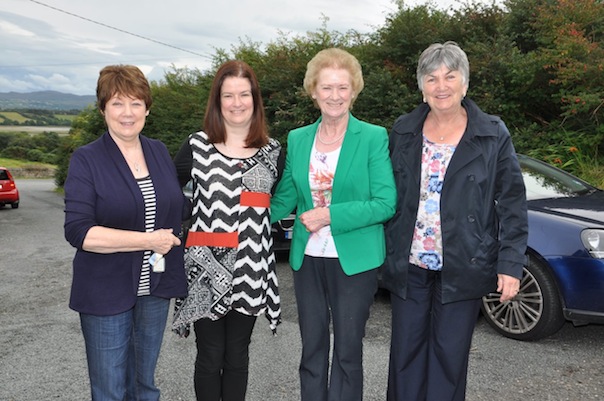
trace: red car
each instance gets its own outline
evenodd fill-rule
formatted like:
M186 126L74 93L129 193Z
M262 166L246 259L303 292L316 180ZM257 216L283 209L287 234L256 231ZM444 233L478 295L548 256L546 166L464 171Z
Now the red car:
M10 172L4 167L0 167L0 208L3 208L6 204L10 204L13 209L19 208L19 193L14 180Z

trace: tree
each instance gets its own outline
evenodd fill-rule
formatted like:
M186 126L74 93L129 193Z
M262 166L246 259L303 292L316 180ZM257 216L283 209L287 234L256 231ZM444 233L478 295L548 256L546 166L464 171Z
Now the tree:
M69 132L69 136L62 139L57 155L57 168L55 174L55 182L60 188L64 185L67 174L70 158L73 151L77 148L93 141L102 135L106 130L105 122L100 113L95 107L90 106L79 114L72 123L72 127Z
M469 95L487 112L501 116L511 130L517 150L543 159L566 154L568 167L580 154L597 167L602 161L604 128L601 123L604 110L604 10L601 0L507 0L503 8L495 3L484 4L469 0L458 9L440 9L432 3L414 7L407 6L404 0L393 0L397 9L387 16L385 23L370 34L362 34L352 30L344 33L327 31L325 16L321 28L303 35L291 36L282 32L265 46L246 37L228 51L217 49L210 71L171 68L161 81L152 83L154 103L143 133L164 142L173 155L187 135L202 128L203 116L210 87L216 69L226 60L241 59L251 65L259 79L271 135L285 145L289 130L315 121L320 114L302 88L307 62L320 50L329 47L343 48L355 55L362 65L365 87L355 103L353 112L359 118L389 128L398 116L415 108L421 101L416 75L417 60L422 51L434 42L455 41L468 53L471 71ZM69 153L77 147L94 139L105 130L104 122L96 110L88 109L76 118L69 138L63 144L57 182L64 178ZM566 152L571 148L581 151Z
M144 129L143 134L149 137L162 140L167 147L171 155L175 155L187 136L202 129L204 112L211 83L211 77L198 70L193 70L173 67L171 71L167 72L163 81L151 83L153 104Z

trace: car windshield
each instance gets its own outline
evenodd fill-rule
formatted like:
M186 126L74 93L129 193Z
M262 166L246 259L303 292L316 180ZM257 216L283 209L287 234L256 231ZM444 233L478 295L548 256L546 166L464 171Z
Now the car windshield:
M576 177L547 164L528 157L521 157L519 154L519 160L521 167L526 190L527 200L550 198L567 197L581 195L591 192L595 189Z
M0 170L0 180L9 180L8 175L6 170Z

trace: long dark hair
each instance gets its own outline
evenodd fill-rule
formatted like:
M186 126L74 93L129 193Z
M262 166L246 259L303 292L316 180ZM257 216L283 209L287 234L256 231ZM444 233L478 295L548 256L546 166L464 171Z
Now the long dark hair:
M238 60L233 60L224 63L218 70L213 81L206 109L204 121L204 129L211 143L221 143L226 141L226 131L221 110L221 88L226 78L231 77L247 78L250 82L254 108L249 131L246 141L246 146L250 148L260 148L268 143L268 129L266 124L264 107L259 85L256 75L250 66L245 62Z

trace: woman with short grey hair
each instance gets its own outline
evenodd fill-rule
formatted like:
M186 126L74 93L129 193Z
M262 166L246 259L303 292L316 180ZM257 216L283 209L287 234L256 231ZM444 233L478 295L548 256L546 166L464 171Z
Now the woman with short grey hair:
M398 195L395 215L386 225L387 256L383 269L383 283L391 291L392 325L388 394L388 401L461 401L465 399L468 358L474 326L478 316L482 296L495 290L501 293L500 302L506 302L516 297L523 269L528 231L525 190L519 165L508 129L499 117L487 114L466 97L469 81L469 64L465 52L454 42L430 45L420 56L417 69L418 84L425 101L411 112L398 118L390 133L390 152Z

